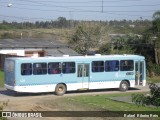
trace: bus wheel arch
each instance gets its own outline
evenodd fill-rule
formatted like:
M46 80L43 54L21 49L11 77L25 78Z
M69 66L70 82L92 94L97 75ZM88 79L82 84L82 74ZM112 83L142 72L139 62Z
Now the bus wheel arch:
M65 83L58 83L55 88L55 94L59 96L61 96L65 94L67 90L67 87Z
M130 84L129 80L122 80L119 87L119 90L125 92L123 91L127 91L130 86Z

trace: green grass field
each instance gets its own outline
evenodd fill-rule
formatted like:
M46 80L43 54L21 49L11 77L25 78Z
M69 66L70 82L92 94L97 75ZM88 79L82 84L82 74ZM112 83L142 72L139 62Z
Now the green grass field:
M4 87L4 72L2 71L0 71L0 87Z
M138 106L134 104L122 102L112 100L111 98L114 97L121 97L130 96L134 93L121 93L119 94L114 94L98 95L94 95L84 96L80 96L72 97L71 101L76 103L76 102L80 103L84 105L88 105L99 109L110 111L160 111L160 106L159 108L155 107L143 106ZM70 100L69 98L68 101Z

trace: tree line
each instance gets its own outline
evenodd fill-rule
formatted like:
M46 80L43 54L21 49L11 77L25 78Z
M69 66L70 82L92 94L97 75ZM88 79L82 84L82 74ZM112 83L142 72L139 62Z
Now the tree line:
M139 20L118 20L102 21L93 21L95 20L89 21L73 20L68 20L64 17L58 17L56 20L46 21L27 22L8 22L4 20L0 24L0 30L9 29L18 29L35 28L50 28L48 29L53 28L74 28L81 23L88 22L86 23L91 23L91 22L93 23L100 24L104 26L111 26L117 29L117 33L118 32L122 29L124 28L128 29L129 28L133 28L130 26L132 26L136 29L135 27L139 26L138 27L140 30L141 29L151 26L151 21L146 19L146 20L141 19ZM136 30L135 31L139 30L138 29Z
M147 72L149 76L151 76L160 75L160 12L158 11L153 14L153 20L148 28L142 29L144 30L138 33L139 34L132 32L133 33L117 34L112 34L109 39L106 32L108 29L104 28L106 27L102 25L84 23L76 27L75 31L71 37L69 42L78 53L84 54L88 54L88 52L93 50L95 52L103 54L136 54L145 56L147 63Z
M81 54L95 53L108 54L137 54L145 56L147 63L148 72L151 76L155 74L156 75L160 75L160 12L158 11L153 14L153 21L140 19L138 20L122 20L100 21L88 21L72 20L68 20L64 17L60 17L55 20L51 21L47 21L25 22L20 22L22 23L14 22L10 22L3 21L0 25L0 30L21 29L37 29L41 28L54 29L54 28L61 29L66 29L73 30L68 35L66 38L67 39L70 46L72 48L76 51Z

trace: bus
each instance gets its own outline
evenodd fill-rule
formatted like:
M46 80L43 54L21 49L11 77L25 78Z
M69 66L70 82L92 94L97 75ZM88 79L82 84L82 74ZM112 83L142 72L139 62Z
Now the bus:
M58 57L50 57L52 56L46 57L22 57L6 58L4 67L5 75L5 85L6 89L12 90L18 92L40 93L41 92L54 92L58 95L62 95L66 93L66 91L82 90L101 89L114 88L118 88L122 91L127 91L130 87L141 86L145 86L146 82L146 68L145 57L138 55L105 55L98 54L91 56L73 56L65 55Z

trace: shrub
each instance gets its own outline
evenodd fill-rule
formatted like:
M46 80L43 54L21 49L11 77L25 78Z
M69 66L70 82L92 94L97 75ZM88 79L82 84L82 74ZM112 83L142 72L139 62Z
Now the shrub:
M133 102L138 105L144 105L142 106L147 105L151 105L159 107L160 105L160 87L159 87L155 84L154 83L150 83L149 87L150 89L150 95L138 94L132 94L132 102Z
M0 111L3 111L4 107L8 106L9 100L8 100L4 102L0 102ZM0 117L0 120L6 120L6 118Z

